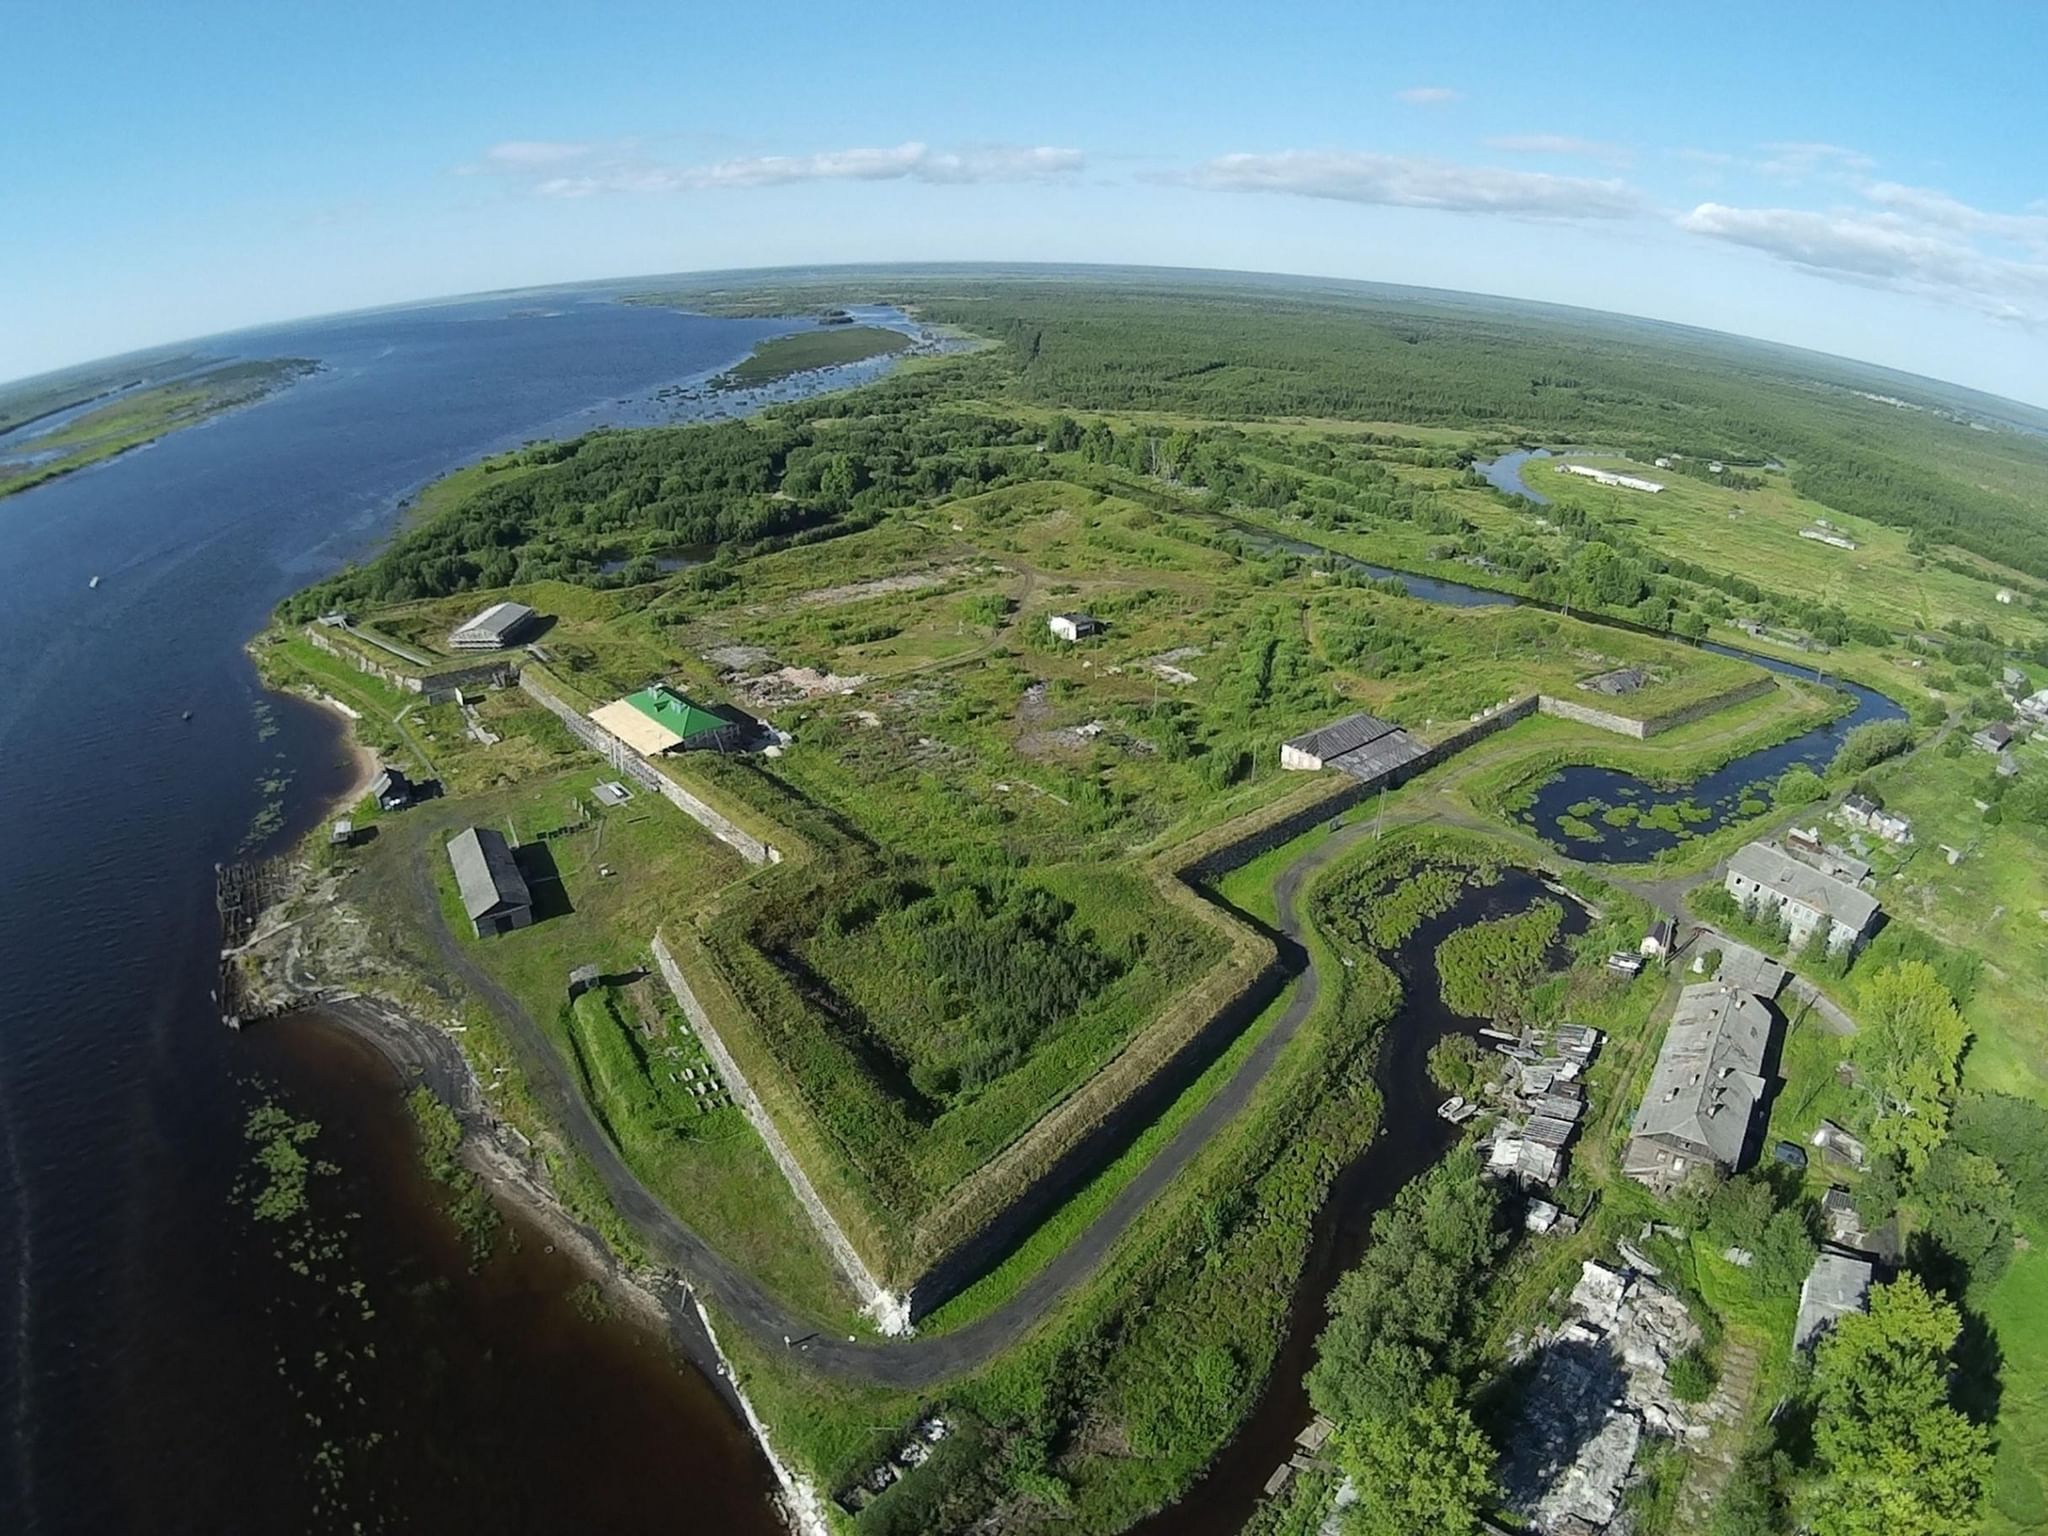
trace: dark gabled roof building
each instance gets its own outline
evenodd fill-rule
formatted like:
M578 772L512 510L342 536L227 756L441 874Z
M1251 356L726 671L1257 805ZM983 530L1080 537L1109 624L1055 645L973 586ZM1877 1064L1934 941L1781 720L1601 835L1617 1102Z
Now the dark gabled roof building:
M531 894L504 835L491 828L470 827L456 834L446 846L465 910L479 939L531 925L533 919Z
M1663 1192L1677 1185L1703 1164L1729 1173L1738 1169L1766 1088L1763 1073L1774 1021L1768 1005L1754 994L1717 982L1683 988L1625 1151L1624 1173Z
M401 770L385 766L371 783L370 792L380 809L391 810L403 808L411 803L415 793L414 787Z
M1281 744L1281 767L1293 771L1316 771L1332 766L1369 783L1426 755L1426 749L1404 729L1369 713L1361 711Z

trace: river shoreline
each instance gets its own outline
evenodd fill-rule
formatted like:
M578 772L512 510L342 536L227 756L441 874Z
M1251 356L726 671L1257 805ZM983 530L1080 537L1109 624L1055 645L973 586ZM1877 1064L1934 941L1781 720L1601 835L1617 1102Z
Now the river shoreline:
M378 755L355 735L354 725L358 717L355 712L327 694L308 689L295 695L341 721L343 726L340 744L351 762L351 776L346 785L327 801L322 821L345 815L368 793L380 770Z
M523 1135L489 1109L480 1079L457 1041L447 1031L386 1000L361 994L348 997L309 999L300 1008L259 1026L271 1030L313 1026L337 1029L369 1045L390 1066L396 1087L426 1086L456 1116L463 1129L460 1157L502 1209L522 1214L644 1329L666 1337L673 1351L695 1368L755 1440L782 1490L774 1502L777 1514L796 1536L827 1536L829 1530L816 1489L781 1460L713 1332L706 1310L685 1277L635 1269L621 1262L600 1235L576 1219L546 1182Z

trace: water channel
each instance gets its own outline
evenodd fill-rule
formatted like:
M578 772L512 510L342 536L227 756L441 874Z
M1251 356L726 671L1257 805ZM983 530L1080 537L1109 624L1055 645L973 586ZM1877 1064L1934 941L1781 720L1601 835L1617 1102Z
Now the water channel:
M1340 1277L1359 1262L1369 1241L1372 1220L1408 1182L1431 1167L1455 1144L1462 1132L1434 1112L1444 1095L1427 1073L1428 1051L1453 1032L1474 1036L1489 1021L1458 1016L1441 1001L1435 954L1442 941L1465 926L1519 914L1541 899L1557 900L1563 909L1556 963L1564 961L1563 940L1587 930L1587 911L1526 869L1507 867L1491 885L1467 885L1450 909L1424 922L1386 959L1403 987L1400 1009L1387 1026L1373 1077L1383 1105L1374 1142L1339 1173L1314 1222L1311 1248L1291 1301L1286 1336L1256 1409L1204 1475L1179 1501L1135 1529L1138 1536L1235 1536L1256 1506L1268 1477L1295 1450L1294 1438L1312 1417L1304 1378L1327 1318L1330 1292Z

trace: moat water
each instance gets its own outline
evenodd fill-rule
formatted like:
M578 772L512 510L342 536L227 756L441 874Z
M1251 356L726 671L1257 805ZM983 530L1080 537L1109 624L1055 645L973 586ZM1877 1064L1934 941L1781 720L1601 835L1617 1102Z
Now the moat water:
M745 397L695 387L795 321L710 319L615 303L619 290L583 288L497 296L249 332L201 344L213 356L317 358L323 369L271 398L122 458L0 501L0 786L9 855L0 891L0 963L10 994L0 1025L0 1528L12 1533L453 1529L772 1532L768 1467L713 1387L643 1326L570 1299L581 1278L530 1231L476 1272L415 1162L395 1080L362 1046L303 1021L231 1034L214 1011L213 865L296 838L349 778L336 723L306 705L265 695L240 648L284 595L376 547L409 491L479 454L595 426L699 419L879 371L871 365ZM312 1181L309 1218L330 1250L309 1281L236 1191L249 1166L246 1115L269 1098L324 1127L309 1151L341 1171Z
M1658 784L1620 770L1580 765L1567 766L1538 785L1517 814L1524 825L1573 858L1590 863L1638 863L1743 816L1743 801L1759 797L1768 805L1772 783L1794 765L1824 770L1850 731L1863 724L1906 718L1904 709L1880 692L1827 673L1825 653L1809 663L1795 662L1719 642L1701 642L1699 648L1805 682L1822 684L1846 695L1850 707L1830 719L1779 742L1753 749L1690 781ZM1451 580L1386 568L1250 522L1221 516L1217 520L1248 546L1351 569L1377 580L1396 580L1412 599L1457 607L1535 606L1516 596ZM1498 488L1545 505L1547 500L1521 484L1520 465L1544 451L1519 451L1474 467ZM1577 618L1644 633L1639 627L1581 610ZM1625 809L1628 814L1611 822L1606 813ZM1654 824L1644 821L1667 807Z

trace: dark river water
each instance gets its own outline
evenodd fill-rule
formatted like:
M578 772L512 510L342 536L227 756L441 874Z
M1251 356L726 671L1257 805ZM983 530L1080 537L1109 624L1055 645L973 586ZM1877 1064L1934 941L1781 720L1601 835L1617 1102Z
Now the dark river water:
M306 706L265 696L239 648L282 596L376 545L408 491L477 454L600 424L689 419L759 402L694 386L796 321L716 320L618 304L596 289L497 297L243 333L203 346L217 356L318 358L324 369L268 400L111 463L0 501L0 781L8 869L0 888L0 964L9 998L0 1020L0 1529L11 1533L430 1529L771 1531L767 1468L709 1385L634 1324L588 1319L566 1299L578 1278L534 1236L475 1273L414 1166L394 1080L357 1046L308 1022L231 1034L214 1014L212 867L257 843L277 846L312 825L348 775L334 723ZM241 1127L252 1105L271 1098L324 1126L310 1150L341 1170L314 1182L311 1219L332 1236L324 1292L278 1257L278 1236L233 1193L250 1160Z

